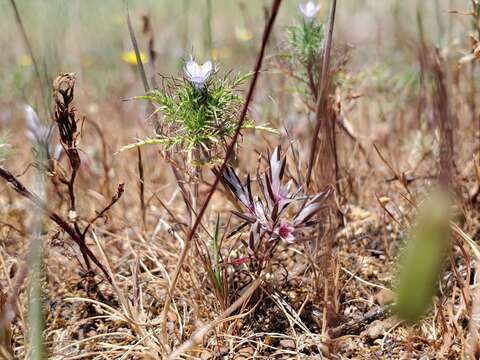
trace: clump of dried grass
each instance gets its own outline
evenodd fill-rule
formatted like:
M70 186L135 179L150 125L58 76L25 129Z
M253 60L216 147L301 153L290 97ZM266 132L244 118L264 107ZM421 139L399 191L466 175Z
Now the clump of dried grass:
M150 358L191 356L209 358L234 356L284 358L315 356L356 358L369 356L400 357L442 356L459 357L465 347L466 331L471 331L470 340L475 341L474 307L470 307L469 300L474 292L469 280L474 275L473 261L479 255L473 236L478 226L472 208L479 205L476 197L469 197L454 228L454 244L450 265L440 282L441 293L432 312L412 329L391 319L383 321L388 315L388 296L397 249L412 220L419 196L435 177L439 157L435 152L423 154L417 168L408 164L402 143L418 124L416 96L397 99L403 105L388 109L382 116L409 124L392 126L399 131L383 138L377 145L386 167L375 158L371 166L365 166L355 151L343 143L335 151L353 163L350 176L360 203L368 207L370 211L358 209L357 198L347 198L343 207L345 225L339 233L331 231L333 250L337 255L324 301L312 296L314 289L324 286L312 286L312 274L333 261L330 250L321 253L329 262L312 263L308 258L312 249L279 245L270 270L261 277L252 279L245 270L246 265L221 267L221 259L237 259L244 234L240 232L228 238L236 220L228 218L225 203L226 194L220 190L211 199L210 208L198 223L195 235L191 235L191 220L183 208L180 192L163 187L169 178L157 160L152 164L153 151L142 154L144 206L139 206L138 196L131 191L126 192L115 212L99 213L95 222L89 225L86 210L94 207L102 197L96 178L78 175L75 187L78 220L65 222L75 230L75 222L83 231L88 227L86 242L101 262L112 281L110 285L99 276L82 279L75 249L71 249L56 228L44 236L51 239L46 259L48 311L46 344L52 358ZM452 94L451 85L441 74L425 76L425 102L422 108L426 118L435 113L435 124L445 113L445 88L450 114L456 114L452 130L465 131L465 110L469 105L459 96L466 92L462 83ZM9 211L9 226L1 226L0 233L7 244L0 255L6 285L2 292L10 292L20 311L26 302L10 277L18 273L16 257L23 252L11 243L22 243L24 229L18 225L13 211ZM325 149L317 163L330 170L313 174L311 188L338 182L332 170L331 141L332 129L321 131L326 134L325 143L317 148ZM351 120L372 118L379 122L376 112L384 99L377 92L368 94L349 110ZM138 168L138 154L122 153L110 171L111 178L125 177L128 184L138 182L133 163ZM18 310L11 337L15 354L21 357L25 352L23 337L25 325ZM452 186L467 187L475 182L475 166L460 167L460 173L451 177ZM356 129L367 149L371 149L370 143L381 138L377 127L363 128L363 122ZM111 121L102 123L105 141L117 145L118 126ZM338 126L338 103L332 92L326 105L333 113L322 113L322 117L331 118L331 126ZM332 321L330 331L321 331L325 326L324 303L330 301L335 308L336 324ZM55 211L62 215L71 208L67 187L61 186L65 201L59 200ZM462 165L470 148L459 147L453 136L455 162ZM78 150L83 167L86 163L77 145L84 147L91 133L86 125L81 140L70 147ZM307 168L292 150L292 159L288 160L299 174L305 175ZM60 160L68 183L72 170L68 156ZM6 191L1 203L18 204L15 192ZM370 327L374 320L385 330L378 339ZM202 186L212 186L213 178L207 176ZM452 64L440 61L442 73ZM179 253L189 247L179 266ZM220 292L227 287L229 292L223 301ZM236 167L236 173L243 173L244 162ZM110 118L110 113L102 109L102 118ZM376 199L382 207L376 210L372 204ZM250 151L248 137L245 148ZM184 172L181 165L175 170ZM178 269L178 278L172 278Z

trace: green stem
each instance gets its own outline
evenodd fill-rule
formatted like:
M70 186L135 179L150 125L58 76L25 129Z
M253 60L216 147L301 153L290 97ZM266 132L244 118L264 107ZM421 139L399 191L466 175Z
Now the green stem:
M29 266L28 275L28 291L29 295L28 302L28 331L29 359L36 360L46 359L43 338L44 321L42 309L42 247L42 235L43 229L42 218L42 211L34 206L32 216L32 235L29 247L28 262ZM35 180L36 193L43 199L45 196L45 182L44 175L38 170Z

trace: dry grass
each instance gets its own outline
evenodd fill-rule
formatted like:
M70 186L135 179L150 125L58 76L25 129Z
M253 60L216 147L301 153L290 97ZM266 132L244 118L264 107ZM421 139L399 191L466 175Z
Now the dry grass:
M198 35L208 26L198 19L176 28L159 14L163 6L145 2L146 13L135 6L129 10L140 50L149 55L144 82L154 87L153 68L165 75L179 73L179 58L187 59L192 43L199 44L195 51L201 60L228 47L234 55L218 60L224 70L256 71L258 75L248 80L241 93L246 105L236 118L275 128L279 133L243 130L236 143L230 136L224 150L237 155L222 159L224 167L231 164L243 182L252 173L253 192L258 194L257 176L269 171L266 159L279 143L287 155L285 178L296 180L310 196L329 185L337 189L328 209L321 212L310 239L292 244L281 240L264 259L248 251L250 231L231 211L242 211L242 205L219 183L221 171L213 173L208 167L194 169L180 150L170 151L156 145L118 153L119 148L150 135L157 119L150 117L151 104L124 100L145 93L136 66L118 61L104 79L95 74L106 64L82 65L81 39L68 35L67 50L59 56L64 66L42 69L43 56L26 5L18 8L27 35L17 34L10 50L0 34L0 44L6 53L23 54L26 35L37 58L34 66L16 69L6 58L0 61L10 72L21 71L30 87L16 87L1 74L0 85L12 91L0 100L0 129L8 131L9 153L0 168L0 239L0 357L25 358L28 351L28 251L33 203L44 212L42 290L45 347L51 359L220 359L386 359L417 358L474 359L480 357L478 265L480 261L480 119L478 115L478 14L470 13L475 2L439 1L440 11L413 1L380 4L370 1L338 5L330 60L326 51L317 65L325 79L306 91L317 90L310 99L299 91L294 72L274 56L285 48L285 27L292 24L296 7L284 0L278 18L272 15L280 1L236 4L212 1L203 21L212 18L205 37ZM418 324L407 324L391 312L400 254L419 206L439 179L455 196L455 217L451 224L453 236L432 308ZM24 103L36 103L40 119L78 125L76 131L60 135L55 127L53 141L64 145L64 154L57 162L40 164L33 157L25 134ZM42 85L64 71L76 71L75 94L61 113L62 103L42 109L42 92L52 93ZM48 175L46 203L32 195L34 174L38 169ZM120 35L100 31L99 40L111 35L112 43L132 48L126 22L122 20ZM254 37L250 40L231 40L236 36L219 31L229 28L227 18ZM179 15L183 5L200 14L200 5L185 1L164 10ZM268 18L273 28L264 57L259 51ZM327 24L329 4L324 3L320 17ZM319 130L317 151L312 144L316 124ZM87 34L82 18L71 23ZM418 18L414 27L403 18ZM174 54L175 41L185 44ZM218 241L214 241L218 219Z

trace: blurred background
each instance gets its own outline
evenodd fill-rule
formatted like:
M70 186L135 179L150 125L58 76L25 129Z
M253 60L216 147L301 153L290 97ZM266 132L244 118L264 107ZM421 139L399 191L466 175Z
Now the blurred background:
M360 277L389 286L394 254L406 228L410 227L415 206L408 198L421 198L438 172L439 145L438 110L447 109L452 118L457 178L462 190L459 199L472 199L471 193L478 192L474 159L480 148L480 123L478 115L480 69L473 54L480 50L477 30L472 21L472 0L338 0L332 60L339 68L333 100L339 121L336 136L341 197L337 200L349 221L361 223L358 242L350 242L350 229L345 234L344 264L356 258ZM25 104L31 105L45 124L52 124L52 82L60 72L76 72L74 105L78 119L87 119L79 141L82 159L80 206L84 213L94 214L100 204L107 203L117 183L125 183L125 195L116 210L115 221L105 223L112 235L106 248L119 259L127 259L131 239L142 238L137 232L140 225L139 191L146 190L149 230L166 215L155 199L166 201L169 211L184 211L174 177L159 146L146 146L143 151L143 169L140 150L117 153L120 148L137 140L156 136L148 119L153 109L144 101L132 101L133 97L145 94L138 70L126 19L126 2L119 0L15 0L21 22L12 8L13 0L0 0L0 149L6 137L9 151L5 166L28 185L32 183L32 147L26 134ZM184 62L193 55L200 64L212 59L220 71L245 74L253 69L271 0L130 0L127 5L148 77L161 85L162 77L182 77ZM260 155L278 144L298 149L298 173L307 168L315 117L293 75L290 79L278 64L280 55L286 48L287 28L304 20L298 9L299 0L284 0L271 39L249 116L256 124L278 129L278 134L256 131L243 131L237 164L244 175L255 170ZM2 185L0 220L7 224L18 218L17 228L23 229L24 214L31 206L13 207L15 197ZM158 259L164 256L171 266L179 253L178 244L160 234L160 221L151 236L158 251L145 257ZM76 269L69 264L70 258L51 251L45 261L60 284ZM439 104L433 68L436 47L443 60L439 78L445 80L446 104ZM9 262L16 263L27 241L25 236L8 237ZM465 216L464 231L480 240L476 210ZM225 210L225 198L212 200L210 218L212 225L217 212ZM322 6L318 18L326 25L331 1L319 0ZM48 196L49 206L67 212L63 199ZM374 299L369 292L358 307L364 314ZM63 294L52 284L53 297L63 298ZM453 342L458 340L457 316L453 317L455 322ZM21 31L22 26L31 45L32 57ZM151 64L150 44L154 45L155 63ZM344 312L348 319L352 315L350 303ZM344 285L354 286L353 274ZM154 287L159 289L169 282L158 282ZM410 347L410 338L402 338L406 347ZM66 326L59 324L59 339ZM439 342L434 351L449 344ZM17 339L24 338L17 326Z
M421 38L429 47L438 46L454 69L460 69L477 83L479 78L473 64L458 65L458 60L471 52L471 42L468 35L472 28L471 17L464 15L472 8L469 0L340 0L338 6L334 43L348 48L348 60L340 94L345 122L368 152L373 152L372 143L389 146L392 157L402 162L402 168L414 168L430 145L431 113L418 110L419 82L422 76L421 59ZM82 114L93 118L103 126L113 122L131 130L116 134L109 141L112 152L138 137L153 134L144 121L148 116L145 103L140 101L121 101L145 93L138 73L125 15L125 2L117 0L52 0L46 1L16 0L17 7L41 73L43 91L39 91L32 59L26 48L9 0L0 2L0 129L14 131L24 120L21 104L30 103L37 111L43 121L49 122L47 107L51 104L50 92L51 82L60 71L77 73L76 103ZM243 73L250 71L253 67L270 2L266 0L138 0L129 2L129 11L149 77L156 74L157 82L161 83L161 76L182 76L183 62L193 54L200 63L212 58L221 70ZM298 128L296 124L311 122L310 115L282 75L273 65L275 54L280 52L285 41L285 28L302 20L297 0L285 0L275 30L254 104L251 109L251 116L257 123L288 128L298 140L308 138L308 126ZM156 57L154 69L148 66L148 43L152 33ZM467 106L459 106L456 111L459 118L469 119L465 126L472 129ZM330 2L321 0L322 7L319 18L326 23ZM152 32L144 32L145 18L150 22ZM263 145L263 138L253 138L254 146ZM13 145L24 140L20 135L11 139ZM347 156L346 169L356 166ZM459 82L458 94L467 90ZM475 130L467 133L475 139Z
M109 97L135 90L140 93L141 85L130 62L135 62L126 24L124 2L119 0L51 0L47 1L19 0L17 4L24 26L42 70L51 78L60 71L76 71L83 89L88 88L89 95L98 99ZM213 57L223 68L238 71L250 71L261 36L268 0L136 0L129 3L132 20L142 49L146 52L146 39L142 34L142 16L147 15L151 21L158 57L155 70L162 75L177 74L181 68L182 61L192 53L201 61ZM459 34L464 34L465 25L469 20L466 16L449 14L449 10L468 11L471 1L462 0L436 0L432 1L412 0L343 0L339 2L336 34L338 38L354 47L353 63L363 68L383 67L387 64L404 64L409 57L409 41L418 37L417 12L422 14L427 38L440 44L454 46L454 40L463 41ZM20 97L31 98L32 60L26 50L9 1L1 1L0 6L0 64L1 68L0 79L1 101L5 102ZM300 19L297 0L286 0L281 11L278 28L289 26ZM326 19L329 5L328 1L322 1L321 18Z

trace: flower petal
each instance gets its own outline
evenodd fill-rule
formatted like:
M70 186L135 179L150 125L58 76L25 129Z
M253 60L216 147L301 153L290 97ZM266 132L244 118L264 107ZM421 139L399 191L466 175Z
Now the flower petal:
M27 126L30 129L35 129L40 126L42 125L36 113L33 108L29 105L25 105L24 108L26 118Z
M193 60L189 60L186 64L184 69L185 73L189 78L189 79L193 81L193 78L201 76L201 70L199 65Z
M299 5L300 12L301 11L307 21L312 21L315 17L319 11L321 7L321 5L311 0L310 0L306 3L302 4Z
M208 61L202 65L201 68L200 72L200 76L203 77L204 81L210 76L213 71L213 65L211 61Z

